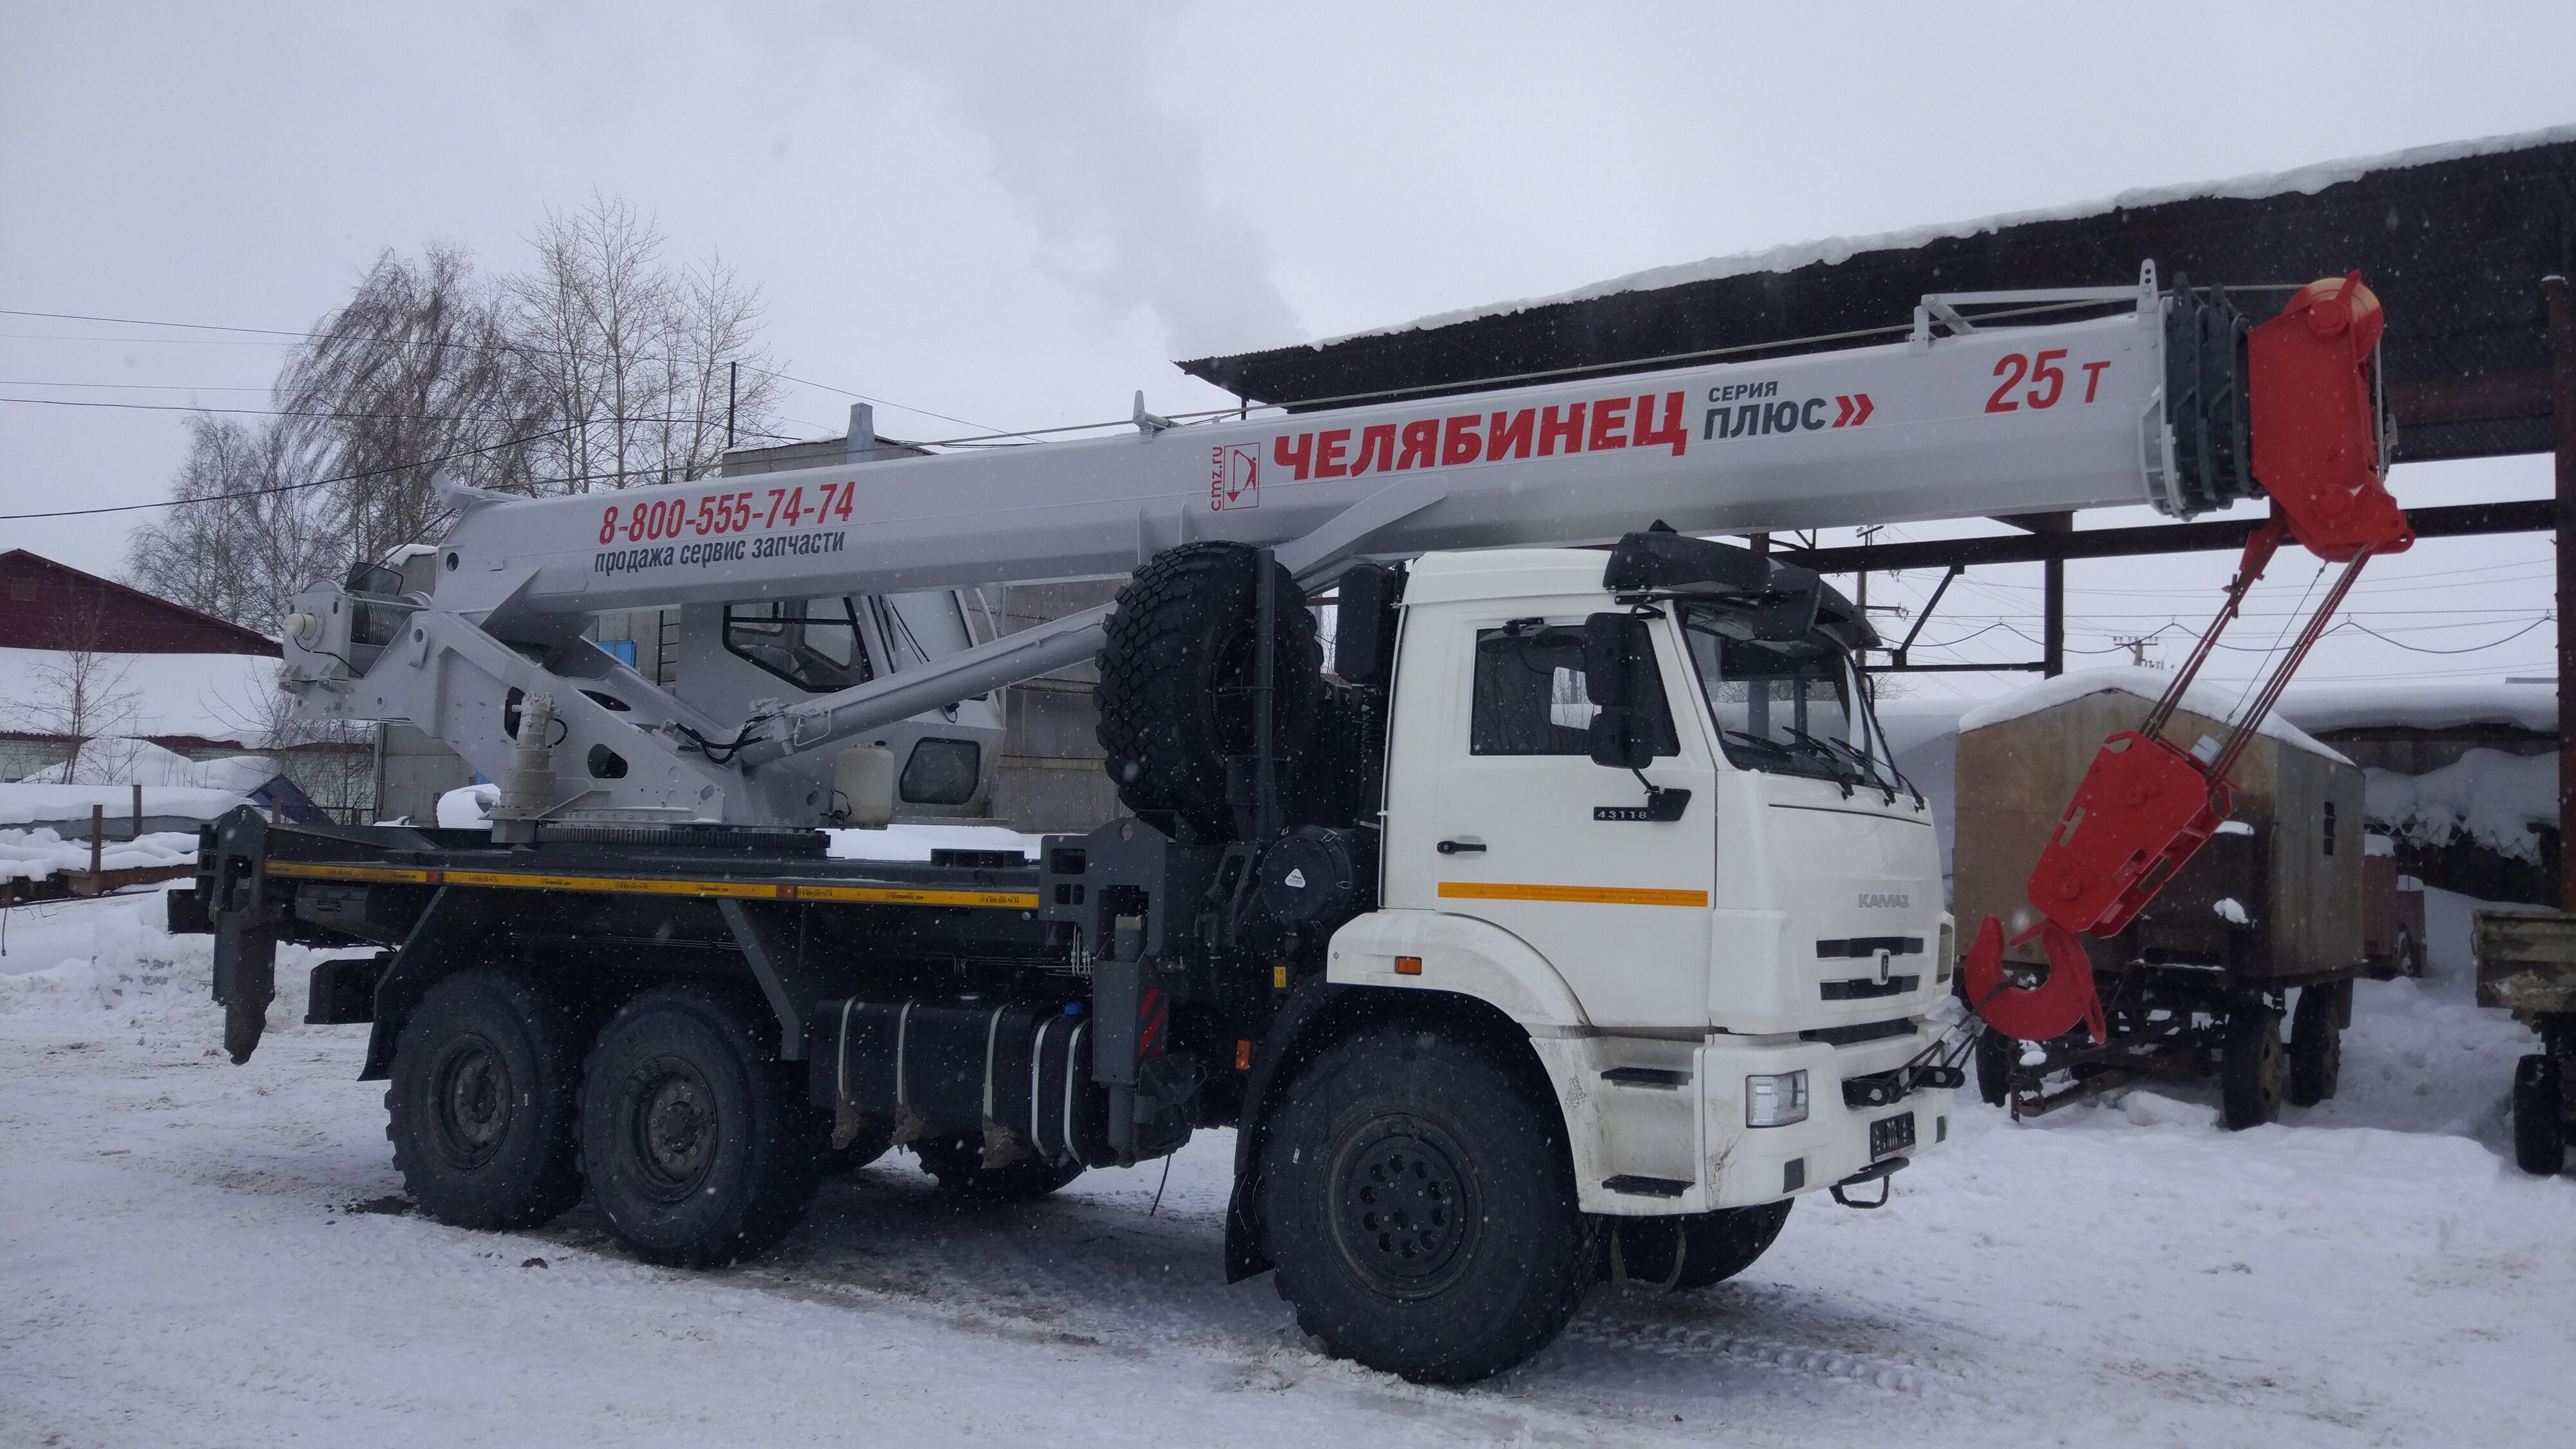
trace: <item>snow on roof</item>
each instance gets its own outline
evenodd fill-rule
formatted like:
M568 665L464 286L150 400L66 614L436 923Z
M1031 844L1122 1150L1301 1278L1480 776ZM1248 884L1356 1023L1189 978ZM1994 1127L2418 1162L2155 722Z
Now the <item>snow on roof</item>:
M130 709L93 722L92 729L129 736L188 735L252 745L280 662L276 658L243 654L118 654L99 654L99 674L110 696L127 696ZM71 657L58 651L0 648L0 729L49 732L43 709L59 688L47 677Z
M1306 344L1317 349L1354 339L1436 328L1553 305L1757 273L1785 272L1813 264L1837 265L1863 253L1915 248L1937 240L1965 238L2031 223L2069 220L2193 199L2253 200L2293 193L2309 195L2368 174L2576 140L2576 125L2424 146L2372 157L2341 160L2212 182L2132 189L2107 198L1868 235L1810 240L1632 273L1549 296L1508 301L1432 314L1406 322L1320 339Z
M2095 693L2118 692L2135 696L2144 704L2152 704L2173 681L2168 672L2138 668L2112 668L2064 674L1980 704L1961 715L1956 726L1961 734L2046 710ZM2211 682L2196 681L2183 697L2182 708L2221 721L2231 719L2239 705L2238 690ZM2264 720L2258 732L2281 743L2346 764L2351 761L2274 712Z
M2378 727L2442 728L2469 725L2508 725L2552 735L2558 728L2556 689L2553 684L2531 685L2421 682L2398 685L2323 685L2291 688L2283 697L2278 711L2309 732Z

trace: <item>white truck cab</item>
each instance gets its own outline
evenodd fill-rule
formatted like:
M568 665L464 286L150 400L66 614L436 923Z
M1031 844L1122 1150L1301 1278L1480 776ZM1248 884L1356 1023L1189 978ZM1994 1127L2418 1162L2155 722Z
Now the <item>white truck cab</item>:
M1951 953L1931 811L1891 764L1852 663L1859 617L1807 575L1809 609L1782 623L1776 590L1609 590L1600 550L1499 550L1422 557L1406 583L1387 758L1381 906L1334 935L1326 970L1332 982L1459 993L1492 1003L1528 1031L1565 1111L1584 1211L1644 1217L1752 1205L1847 1181L1946 1139L1951 1092L1907 1078L1935 1035L1923 1017L1949 985ZM1586 625L1607 616L1643 634L1629 701L1647 762L1634 771L1597 764L1586 665ZM1676 547L1756 558L1745 551L1676 538Z

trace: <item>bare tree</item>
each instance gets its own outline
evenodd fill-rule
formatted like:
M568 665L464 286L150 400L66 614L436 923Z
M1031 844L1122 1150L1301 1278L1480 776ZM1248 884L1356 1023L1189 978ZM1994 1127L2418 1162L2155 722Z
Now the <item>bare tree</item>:
M660 261L664 240L655 224L621 199L596 195L578 212L550 212L532 241L538 256L535 270L508 283L517 353L541 378L549 422L560 429L537 448L548 464L549 486L576 492L700 478L713 472L721 456L729 400L740 432L767 432L780 387L755 339L760 313L758 298L720 258L676 273ZM729 399L726 388L739 362L740 391Z
M287 600L304 582L338 573L347 563L335 502L313 484L324 475L307 431L286 418L253 425L203 415L189 419L190 448L172 492L193 500L136 529L128 541L127 580L151 593L262 632L273 630Z
M430 478L444 468L470 484L503 491L537 492L535 469L548 423L545 393L505 327L500 295L476 277L463 251L432 244L416 262L385 252L347 304L320 324L279 381L280 406L313 432L329 475L348 480L332 485L343 563L375 560L392 547L429 538L440 510Z
M104 618L94 605L66 620L65 648L51 652L31 668L32 692L19 708L29 730L65 740L65 757L60 768L63 783L77 783L90 759L93 740L114 735L130 724L141 697L125 680L132 661L99 648L104 628Z

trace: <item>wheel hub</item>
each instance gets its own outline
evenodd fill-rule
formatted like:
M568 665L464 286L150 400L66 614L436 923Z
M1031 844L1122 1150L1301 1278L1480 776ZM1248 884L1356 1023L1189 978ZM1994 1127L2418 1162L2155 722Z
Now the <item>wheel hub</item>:
M449 1156L463 1166L476 1166L489 1159L505 1138L510 1118L512 1088L506 1065L488 1043L471 1039L458 1043L443 1059L437 1076L440 1136Z
M717 1133L711 1103L701 1084L686 1074L667 1072L651 1080L638 1098L637 1123L641 1162L649 1176L669 1192L682 1194L694 1188L707 1171Z
M1435 1289L1459 1261L1470 1223L1466 1189L1451 1153L1430 1134L1407 1125L1388 1124L1355 1143L1345 1155L1338 1183L1336 1225L1346 1257L1365 1275L1396 1292L1423 1292Z

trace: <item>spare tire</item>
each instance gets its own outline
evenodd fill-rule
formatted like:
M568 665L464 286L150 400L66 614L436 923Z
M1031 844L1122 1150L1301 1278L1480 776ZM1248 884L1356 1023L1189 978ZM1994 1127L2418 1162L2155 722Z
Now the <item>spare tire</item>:
M1255 729L1251 695L1256 679L1258 551L1239 544L1199 543L1165 551L1120 590L1099 657L1098 738L1122 802L1131 812L1172 811L1201 833L1229 838L1235 825L1226 792L1226 760L1253 754ZM1324 686L1315 621L1287 570L1274 564L1277 603L1273 656L1273 733L1284 794L1310 741Z

